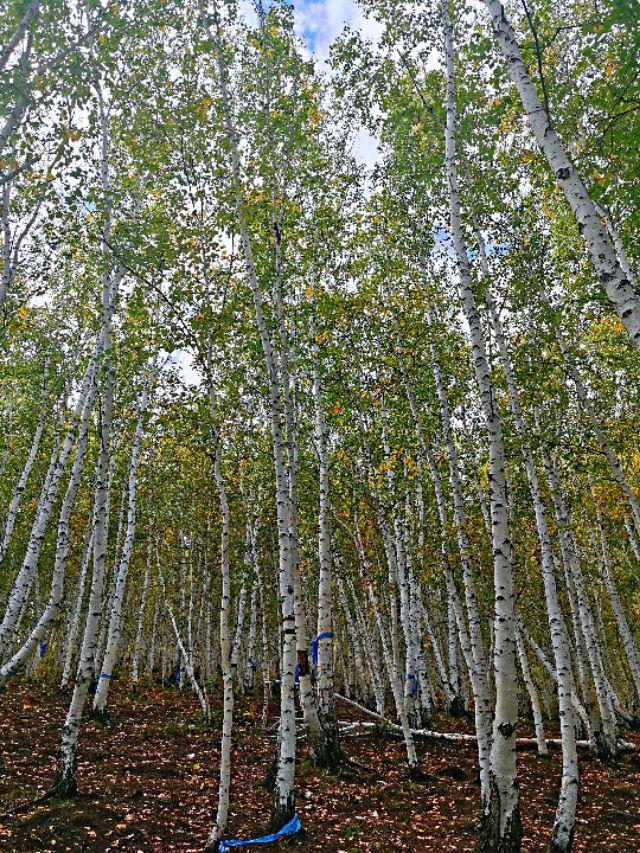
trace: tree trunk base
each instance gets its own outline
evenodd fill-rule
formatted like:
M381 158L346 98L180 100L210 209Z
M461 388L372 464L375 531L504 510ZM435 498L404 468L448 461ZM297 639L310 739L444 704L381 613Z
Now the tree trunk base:
M112 721L109 711L107 707L101 709L92 709L89 714L89 718L100 723L104 725L110 725Z
M460 695L456 695L452 700L449 706L449 712L451 716L456 717L463 717L467 713L464 700Z
M277 833L292 819L295 812L295 798L293 792L285 805L281 804L274 800L272 807L269 829L269 833Z
M502 831L500 827L500 807L499 794L493 789L489 813L484 813L480 821L479 840L476 849L477 853L520 853L521 847L521 827L519 803Z
M594 731L594 736L596 747L596 756L602 761L609 764L613 764L616 762L617 754L616 750L603 735L602 731L598 730Z
M45 799L71 799L78 796L77 778L75 774L65 774L59 771L56 776L52 785L47 791L44 796Z
M568 837L562 826L556 826L553 830L547 853L570 853L572 847L574 831L573 827Z
M313 745L313 761L314 765L320 768L329 770L332 774L339 770L343 760L343 756L340 744L337 726L322 726L321 735L318 743Z

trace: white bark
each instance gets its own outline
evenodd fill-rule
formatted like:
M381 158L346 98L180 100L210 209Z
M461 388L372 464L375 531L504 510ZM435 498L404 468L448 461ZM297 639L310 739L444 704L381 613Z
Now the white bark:
M315 445L318 461L319 502L318 507L318 561L319 565L317 633L317 679L318 711L325 741L326 764L333 764L339 756L338 734L334 695L333 650L333 629L331 583L332 571L329 464L329 432L326 420L319 345L316 329L315 314L311 314L310 329L313 364L313 393L315 417Z
M97 631L102 609L104 578L108 544L111 444L111 425L113 413L115 384L111 335L111 324L118 296L122 272L120 265L113 271L107 262L106 249L110 239L112 226L112 211L110 193L109 159L110 145L107 111L100 83L96 73L93 82L96 96L101 136L100 166L101 184L105 206L105 218L102 229L105 266L102 283L102 311L100 337L96 348L102 360L103 381L100 416L99 447L95 479L93 573L83 640L73 694L62 731L61 745L55 791L64 795L77 792L77 747L83 712L95 663ZM91 58L95 58L93 35L89 35ZM87 28L91 34L90 11L86 6Z
M140 658L142 650L142 642L144 621L151 570L152 541L150 537L147 544L147 554L146 565L137 624L135 641L132 664L132 684L134 688L138 685L139 679L139 672Z
M173 631L180 659L184 664L184 671L186 672L187 678L199 702L205 722L209 722L210 712L206 695L200 686L195 676L193 665L192 661L184 644L178 625L173 608L167 595L165 582L160 565L158 552L156 550L156 558L158 574L166 609Z
M78 577L74 605L70 617L66 643L66 647L60 689L64 691L68 687L73 657L75 650L80 622L87 572L93 551L94 541L94 534L93 519L91 516L87 529L88 537L85 541L85 547Z
M279 552L279 587L283 628L279 754L274 797L273 824L283 825L292 815L294 808L294 789L296 742L295 707L295 674L296 640L294 604L294 582L290 549L290 509L289 486L284 455L282 395L280 391L278 372L271 340L264 315L261 289L258 281L244 208L239 150L223 54L221 27L217 6L214 1L214 15L215 35L207 24L207 31L214 50L223 109L226 135L230 149L235 207L244 255L245 267L253 296L254 310L263 352L269 387L269 403L276 484L276 506Z
M484 0L490 15L495 37L506 61L507 72L518 92L531 127L539 146L547 160L557 183L571 208L591 258L596 273L610 301L636 347L640 349L640 299L636 293L637 283L629 268L621 263L608 230L551 121L550 117L540 99L523 60L514 31L507 17L501 0Z
M27 598L36 573L40 554L62 478L76 439L76 428L80 421L94 381L95 357L102 349L100 339L84 375L76 404L71 414L71 419L64 441L60 450L55 445L48 472L41 494L23 561L11 591L0 630L0 660L3 659L11 642L13 633L16 627L18 614Z
M8 62L14 52L24 37L26 33L32 26L34 21L38 19L41 4L41 0L31 0L26 7L18 25L0 52L0 73L4 72Z
M565 503L557 470L549 451L543 447L543 460L549 481L550 489L555 511L562 557L567 573L574 585L579 621L593 679L596 697L602 723L602 743L597 746L611 757L616 755L616 732L615 717L611 699L606 684L606 677L601 653L598 642L594 617L583 577L578 550L573 536L569 514Z
M20 504L29 476L37 455L44 426L46 410L43 387L43 400L36 428L27 458L14 492L7 512L2 540L0 544L0 562L1 564L6 554L13 531Z
M497 342L501 362L506 381L512 415L519 438L535 516L537 534L540 547L542 576L555 666L563 757L562 782L552 835L553 850L568 850L571 846L575 824L578 792L578 764L572 695L574 688L567 629L560 602L556 579L555 564L544 503L533 452L527 439L528 433L518 395L518 390L504 333L488 284L485 296L492 329ZM480 229L476 227L476 234L480 247L480 263L487 279L490 274Z
M483 333L474 296L466 243L462 227L458 183L456 149L456 112L454 78L454 53L448 0L442 0L442 12L447 80L445 145L451 232L457 259L462 305L469 330L473 364L488 432L490 481L490 499L494 569L494 666L496 695L491 754L492 793L490 808L485 814L487 818L487 836L498 850L519 849L520 839L519 801L515 753L515 737L518 713L515 632L515 583L507 506L505 475L505 456L500 415L495 400Z
M516 635L517 651L524 682L528 692L531 705L534 724L535 734L539 754L544 755L548 755L547 745L545 740L542 713L538 691L533 680L525 647L520 632L517 630Z
M223 717L220 764L220 776L216 822L208 840L207 849L216 850L226 827L230 803L231 757L234 699L234 674L231 657L231 631L230 627L231 583L229 557L230 513L226 484L221 465L222 443L219 436L214 432L215 449L214 466L214 473L221 509L221 539L220 550L221 572L221 596L219 633L223 690ZM211 416L213 420L213 390L210 385Z
M19 667L25 663L38 644L42 643L50 624L57 613L63 596L66 567L71 545L69 531L71 517L82 476L85 454L89 433L90 422L97 388L96 383L92 381L81 418L77 444L68 485L60 510L50 596L47 604L28 637L19 650L0 669L0 686Z
M145 382L139 404L128 475L127 523L123 547L116 573L114 594L110 612L106 647L99 673L97 686L93 704L93 711L104 714L106 709L110 682L112 678L122 631L122 611L127 577L132 555L136 526L136 507L137 475L143 431L143 421L147 406L151 381L151 374Z
M640 652L637 641L627 621L618 593L616 584L612 574L611 559L605 530L600 513L596 505L597 523L600 532L601 566L602 575L604 583L623 647L638 699L640 699Z

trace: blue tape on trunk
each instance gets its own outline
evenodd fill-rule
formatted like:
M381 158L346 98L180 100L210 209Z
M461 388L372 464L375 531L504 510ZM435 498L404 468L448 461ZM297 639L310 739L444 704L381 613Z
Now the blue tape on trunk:
M326 639L332 638L332 632L323 632L314 639L312 640L311 645L312 658L314 665L318 665L318 650L319 644L321 640Z
M219 853L224 853L232 848L263 844L269 844L277 841L282 838L294 835L301 829L301 822L296 811L291 820L276 833L253 839L245 840L226 840L220 841L218 849Z

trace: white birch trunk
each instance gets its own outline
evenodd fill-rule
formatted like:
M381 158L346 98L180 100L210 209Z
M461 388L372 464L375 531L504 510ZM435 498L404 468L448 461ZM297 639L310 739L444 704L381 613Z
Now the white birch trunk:
M563 757L563 764L561 788L551 841L551 849L558 851L568 851L571 847L575 824L578 790L578 763L572 694L574 689L567 628L561 606L556 581L555 564L544 504L534 456L527 439L528 432L525 424L504 332L488 284L485 296L492 329L497 342L501 362L507 385L512 415L519 438L535 516L537 534L540 547L542 576L555 666ZM490 274L480 230L476 227L476 234L480 247L480 263L487 279Z
M142 644L144 620L150 577L151 567L152 545L151 537L148 539L146 565L137 624L135 641L132 664L132 686L136 690L139 680L140 659L142 651Z
M146 381L139 404L136 426L128 474L128 491L127 522L123 548L116 574L114 595L109 616L108 633L105 652L102 661L99 674L97 673L98 682L93 704L94 713L105 715L110 683L112 678L122 631L122 611L127 577L132 555L136 526L136 505L137 475L143 431L143 420L147 405L151 380L151 375Z
M276 505L279 552L279 587L283 628L279 754L275 786L272 820L274 828L279 828L291 818L294 810L294 793L296 738L295 707L295 675L296 639L294 605L294 582L290 549L290 514L289 486L285 462L282 429L282 399L272 344L263 311L262 296L255 268L250 238L244 210L240 159L224 60L221 29L217 6L214 1L214 17L215 35L207 25L209 38L214 47L227 139L230 149L235 207L244 255L245 266L253 297L255 315L264 356L269 388L269 403L276 484Z
M43 641L50 624L58 612L63 595L66 567L71 545L69 531L71 517L82 476L85 453L88 439L90 423L97 388L96 383L92 382L86 400L79 427L78 440L68 485L61 506L59 518L51 589L48 603L28 637L19 650L0 669L0 687L17 668L24 664L39 644Z
M107 112L99 79L96 74L93 81L96 96L101 135L100 172L106 215L102 230L105 267L102 284L102 318L99 344L96 348L103 361L103 383L100 415L99 448L95 479L93 572L85 628L73 694L63 727L57 777L52 791L61 796L76 794L77 790L77 748L82 716L94 668L98 625L102 609L104 577L108 543L111 445L111 426L114 402L115 378L112 358L111 323L118 295L122 272L121 266L113 271L106 266L106 247L111 236L112 216L110 193L109 158L110 145ZM93 64L95 55L89 8L86 8L89 48Z
M451 233L456 254L463 311L468 325L473 364L482 404L488 436L490 477L490 500L494 565L494 667L496 696L491 753L491 771L492 787L490 808L485 812L486 824L484 836L493 849L507 852L519 849L521 836L515 749L518 703L515 633L515 611L514 572L507 506L505 475L505 456L500 415L494 395L483 332L481 327L472 286L471 273L461 219L456 152L456 112L454 80L454 52L448 0L442 0L442 16L444 35L447 82L446 91L446 108L447 116L445 138L447 179L448 183Z
M333 629L331 583L332 571L329 466L329 432L325 415L325 405L321 369L320 353L315 322L315 314L311 314L310 329L313 364L313 393L315 416L315 445L318 461L319 504L318 509L318 561L319 565L317 633L316 645L317 651L317 679L318 711L323 737L319 758L322 765L335 768L341 758L334 693L333 652Z
M43 401L39 418L26 461L15 489L6 516L4 530L0 544L0 565L6 555L18 513L21 499L25 489L29 476L37 455L43 431L46 411L44 399Z
M223 685L223 717L220 764L220 775L216 821L207 843L207 850L217 851L227 823L230 800L231 766L231 755L234 701L234 674L231 658L231 631L230 626L231 584L229 556L230 513L226 484L221 466L222 443L218 434L214 432L215 448L214 474L221 507L221 539L220 552L222 585L221 594L219 636ZM210 385L211 414L213 431L213 390Z
M564 499L560 482L553 459L547 449L543 447L543 459L549 482L551 495L555 509L561 553L567 574L574 586L578 618L594 684L596 699L602 723L602 732L595 732L599 753L605 758L616 757L616 728L614 711L607 687L604 666L597 638L595 623L591 606L585 585L577 547L572 533L570 518Z
M596 505L597 526L600 534L601 562L602 576L623 647L638 699L640 699L640 653L637 641L627 621L619 596L611 568L611 561L606 534L601 515Z
M73 657L75 650L78 634L88 567L92 556L94 544L94 536L93 517L91 517L87 528L88 538L85 542L83 557L79 572L73 608L69 620L63 669L60 686L60 691L65 691L68 687Z
M517 630L516 635L517 651L524 682L528 692L531 705L536 739L538 751L539 755L547 755L548 751L544 731L542 712L539 695L538 691L533 680L526 650L520 632Z
M552 123L546 108L541 102L534 84L530 77L522 57L514 31L508 19L501 0L484 0L490 15L495 38L506 61L507 73L518 92L536 140L548 162L555 179L573 212L580 232L584 240L596 273L612 305L628 332L636 348L640 348L640 300L636 292L637 283L629 268L621 263L608 230Z

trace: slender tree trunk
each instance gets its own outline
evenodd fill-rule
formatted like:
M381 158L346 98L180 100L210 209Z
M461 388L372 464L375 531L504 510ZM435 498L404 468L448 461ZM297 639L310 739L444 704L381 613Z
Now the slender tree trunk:
M43 399L37 425L26 461L15 489L9 507L5 521L4 530L0 544L0 565L6 555L19 509L21 499L25 489L29 476L37 455L43 431L46 412L46 401L44 397L44 386L43 389Z
M216 851L227 824L230 800L231 766L231 755L234 701L234 675L231 659L231 634L230 627L231 583L229 557L230 511L226 484L221 465L222 443L219 436L215 434L214 474L221 507L221 590L220 623L219 633L223 687L223 717L220 768L220 776L216 822L207 842L207 850ZM213 418L213 393L210 387L211 408Z
M483 832L486 849L502 853L519 850L521 834L518 787L515 754L515 743L518 707L516 658L514 572L507 506L505 475L505 455L500 416L494 394L484 338L473 291L470 267L461 218L456 155L456 112L454 80L454 54L448 0L442 0L442 10L447 78L446 95L447 118L445 135L446 163L449 197L451 233L456 254L463 311L468 325L474 367L488 433L490 494L494 564L494 665L496 697L491 754L491 798Z
M532 676L528 658L526 651L520 632L516 631L516 637L518 656L523 677L529 695L532 711L536 740L539 754L546 756L548 752L544 731L543 721L539 695Z
M133 549L136 526L136 499L138 467L143 430L143 420L148 400L151 377L147 377L140 401L128 475L128 498L126 531L122 552L116 574L114 595L109 616L108 633L105 652L103 657L93 704L93 712L103 716L107 715L107 704L110 682L112 678L121 636L122 624L122 610L127 577Z
M88 567L92 556L94 544L94 528L92 515L87 526L87 535L82 562L80 567L73 609L70 616L66 644L66 648L60 687L62 691L67 689L70 676L73 657L75 650L81 615Z
M537 141L552 170L555 179L571 208L591 258L596 273L610 301L636 347L640 349L640 299L636 293L637 283L629 268L621 263L607 228L552 123L547 104L543 105L523 60L516 37L501 0L483 0L490 14L495 38L506 61L507 72L519 95Z
M142 649L143 630L151 570L152 540L150 536L147 545L147 554L145 572L141 596L140 607L137 624L132 666L132 688L136 691L139 681L139 676L140 660Z
M25 663L35 650L37 645L42 643L50 624L58 611L63 596L66 567L71 546L69 530L71 517L81 480L92 412L97 388L94 381L90 387L80 421L77 444L68 485L60 510L50 596L47 604L25 642L6 664L0 668L0 687L18 667Z
M255 268L249 233L244 210L239 151L223 55L221 28L217 7L214 2L214 16L215 36L207 24L208 39L214 46L224 117L227 142L230 148L235 208L239 226L246 270L253 297L255 315L264 356L269 386L269 403L276 484L276 506L279 552L279 588L283 628L281 683L281 704L279 750L272 816L272 826L278 829L290 819L294 811L294 789L296 744L295 691L296 633L295 627L293 567L290 550L290 500L282 431L283 421L283 409L277 367L271 340L263 312L262 296Z
M629 625L622 606L611 568L611 561L607 539L602 517L596 504L596 521L600 536L601 562L602 576L611 607L621 640L638 699L640 699L640 653L637 641Z
M317 748L318 765L334 769L340 764L341 752L334 695L333 653L333 631L331 581L332 573L329 462L328 450L329 434L326 420L319 347L314 314L312 314L310 324L311 343L313 360L313 394L315 413L315 444L318 461L319 495L318 522L318 559L319 565L317 633L315 641L317 674L318 711L322 732L322 741Z

